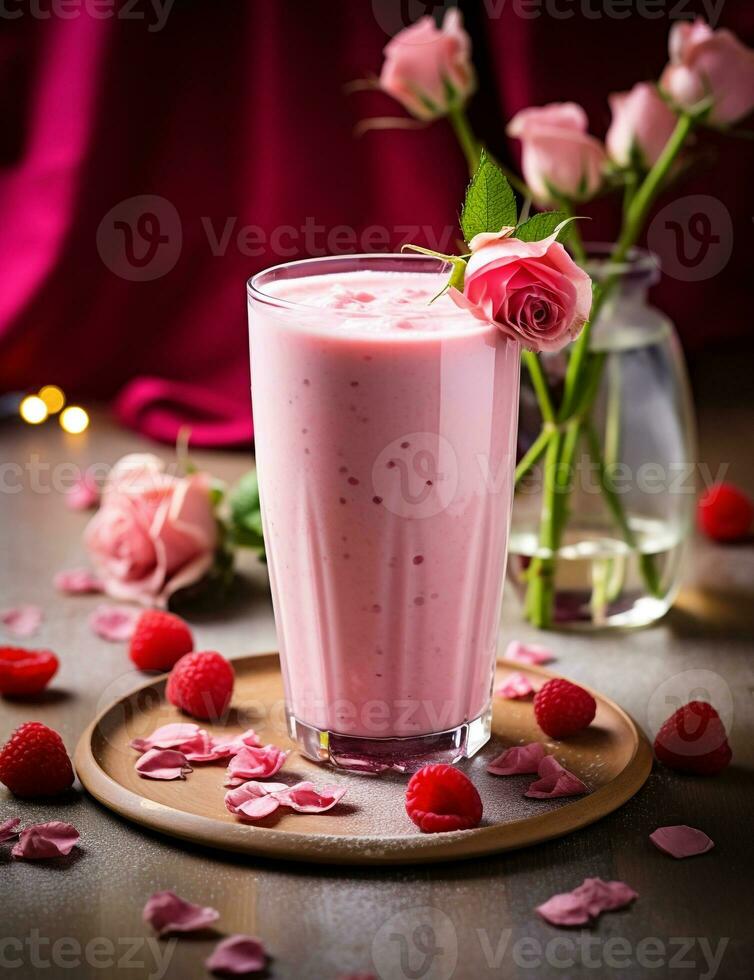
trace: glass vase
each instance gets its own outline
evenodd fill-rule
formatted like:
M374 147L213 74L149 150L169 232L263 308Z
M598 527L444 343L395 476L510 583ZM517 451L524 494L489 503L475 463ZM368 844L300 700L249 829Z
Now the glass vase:
M609 249L591 250L590 275L611 287L593 329L588 353L595 394L586 400L590 407L572 425L576 446L557 507L558 545L556 549L541 547L542 521L552 517L546 494L546 455L519 480L515 496L509 550L509 575L523 603L525 616L537 626L587 629L646 625L666 614L678 591L682 559L694 512L695 428L687 375L673 322L647 302L647 290L660 278L656 258L638 250L619 268L598 257ZM541 435L543 422L527 370L523 368L517 457L521 460ZM569 352L539 356L555 404L559 405ZM532 605L531 578L544 570L549 577L549 607L546 617Z

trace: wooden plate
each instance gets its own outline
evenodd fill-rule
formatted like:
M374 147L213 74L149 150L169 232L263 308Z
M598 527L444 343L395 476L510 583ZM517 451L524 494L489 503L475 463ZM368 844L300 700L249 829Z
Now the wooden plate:
M593 691L598 704L596 719L588 730L563 742L546 741L534 721L531 702L495 699L492 740L477 756L461 765L479 789L484 805L484 824L473 830L430 835L420 833L406 815L403 802L407 777L393 772L374 776L343 773L326 768L293 753L276 780L289 783L302 779L348 786L343 802L327 814L305 815L282 808L255 825L241 823L223 806L225 763L197 765L185 781L162 782L140 778L133 767L139 755L128 746L132 738L146 735L167 722L188 719L164 701L165 677L153 680L109 706L88 728L78 744L75 760L80 781L95 798L120 815L152 829L191 842L237 852L310 862L354 864L400 864L446 861L518 848L567 834L615 810L639 790L650 772L653 758L649 744L632 719L613 702ZM254 726L263 741L293 748L285 729L282 682L277 653L234 660L237 678L232 711L226 726L207 725L212 732L239 732ZM551 752L591 788L587 797L547 801L531 800L522 795L534 776L498 777L487 774L485 765L508 745L544 740ZM555 675L546 670L499 660L498 680L514 669L527 674L538 684Z

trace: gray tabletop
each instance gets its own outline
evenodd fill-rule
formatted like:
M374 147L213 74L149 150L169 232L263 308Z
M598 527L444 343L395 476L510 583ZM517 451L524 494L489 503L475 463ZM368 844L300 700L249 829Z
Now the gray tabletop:
M323 980L361 971L387 978L582 977L751 977L754 729L752 665L754 550L749 546L724 549L696 541L684 589L672 614L653 628L617 636L550 635L545 640L558 655L557 669L612 696L649 730L675 696L689 694L700 677L730 704L734 764L719 777L704 780L657 769L639 794L616 813L569 837L514 853L451 865L390 870L311 867L231 856L185 845L129 825L79 791L67 803L19 803L0 787L0 819L17 814L26 821L69 819L80 831L83 845L67 859L37 864L9 860L7 847L0 849L0 973L24 978L132 976L188 980L206 975L203 963L217 937L157 942L140 918L144 901L154 891L167 888L220 910L222 930L261 936L273 958L269 972L275 977ZM99 415L86 435L67 438L54 423L38 428L7 422L0 430L0 530L0 606L33 601L45 607L45 621L34 643L58 651L62 668L48 696L33 705L0 700L0 741L18 724L35 717L60 731L70 750L97 709L138 675L130 672L123 646L96 639L86 619L98 599L58 597L51 582L55 571L84 562L81 534L87 516L68 511L59 492L71 472L64 464L112 463L125 452L149 446ZM264 568L247 558L235 600L219 614L191 617L200 644L232 657L276 648ZM592 930L558 930L544 923L532 910L552 894L577 886L587 875L626 880L641 896L631 909L604 916ZM727 408L702 414L702 458L713 468L739 453L751 410L738 417ZM658 825L685 823L705 829L717 845L702 858L678 862L657 852L646 838ZM251 464L246 454L197 453L196 463L232 480ZM522 623L513 595L506 596L501 642L533 635ZM750 450L736 475L751 480Z

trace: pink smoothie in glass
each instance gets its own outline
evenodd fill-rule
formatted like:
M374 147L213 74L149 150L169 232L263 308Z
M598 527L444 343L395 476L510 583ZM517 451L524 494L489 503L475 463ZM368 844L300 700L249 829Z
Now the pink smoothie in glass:
M447 279L436 262L402 256L317 259L280 267L254 277L250 291L251 366L257 464L273 598L289 713L300 723L320 731L365 739L398 739L444 732L488 718L513 486L519 374L519 347L444 296L429 304Z

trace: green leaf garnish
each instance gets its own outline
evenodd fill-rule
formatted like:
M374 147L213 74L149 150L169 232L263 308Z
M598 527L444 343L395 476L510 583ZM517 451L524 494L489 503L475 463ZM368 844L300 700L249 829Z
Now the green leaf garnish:
M502 172L489 158L483 149L478 167L468 187L461 215L461 227L466 242L470 242L477 234L488 232L499 232L503 227L516 226L518 214L515 195L508 181Z
M560 224L562 227L557 240L563 242L567 237L569 229L569 215L562 211L549 211L536 214L517 227L514 234L516 238L526 242L538 241L548 237L554 233Z

